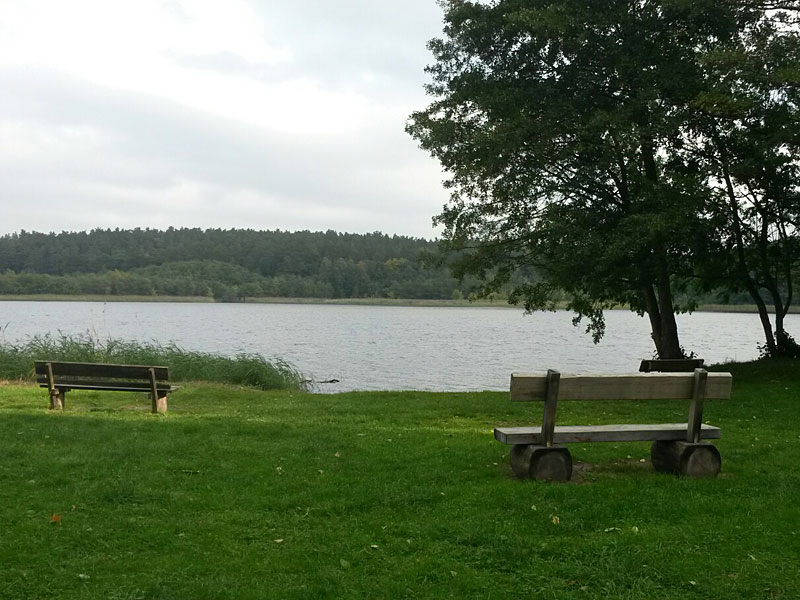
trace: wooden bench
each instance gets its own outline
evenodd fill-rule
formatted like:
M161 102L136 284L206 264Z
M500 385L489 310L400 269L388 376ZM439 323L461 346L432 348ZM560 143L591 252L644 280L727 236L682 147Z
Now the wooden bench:
M511 401L544 401L544 412L541 427L496 427L494 434L497 441L512 445L511 462L514 473L519 477L564 481L569 480L572 472L572 460L568 449L557 444L575 442L598 442L653 441L651 457L655 470L694 476L716 476L721 467L721 458L715 446L702 440L720 438L720 428L701 423L704 399L726 399L730 397L732 379L730 373L709 373L703 369L697 369L692 373L606 375L562 375L557 371L549 370L546 375L511 374ZM691 401L687 423L609 425L555 427L557 402L564 399L583 400L612 400L687 399Z
M151 395L153 413L163 413L167 411L167 394L179 388L169 384L169 367L157 366L45 361L35 361L35 371L39 385L49 389L51 409L62 410L65 406L65 396L68 391L75 390L119 391L132 392L147 392Z
M704 364L704 359L645 359L640 362L639 372L649 373L652 372L686 372L690 373L699 368L703 368Z

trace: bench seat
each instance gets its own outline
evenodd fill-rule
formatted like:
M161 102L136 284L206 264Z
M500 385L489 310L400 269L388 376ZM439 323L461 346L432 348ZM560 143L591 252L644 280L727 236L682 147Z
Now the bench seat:
M152 388L151 383L122 382L118 384L72 381L57 384L58 389L66 391L77 390L116 391L143 392L150 392ZM170 393L178 390L180 386L159 384L155 387L159 393ZM40 387L46 388L50 386L46 380L38 379Z
M553 436L553 443L640 441L673 441L686 439L688 428L688 423L669 423L667 424L619 424L584 426L555 426ZM495 439L502 443L514 445L519 444L543 444L541 425L534 427L497 427L494 431ZM700 439L719 439L722 435L719 427L703 424L700 433Z

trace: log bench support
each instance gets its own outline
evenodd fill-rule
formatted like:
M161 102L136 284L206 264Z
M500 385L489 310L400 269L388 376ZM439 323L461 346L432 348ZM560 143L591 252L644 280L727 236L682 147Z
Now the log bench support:
M516 445L512 447L511 458L512 469L517 477L551 481L567 481L571 478L572 470L572 460L570 452L566 447L554 445L553 441L559 389L560 373L554 370L548 370L546 378L546 387L544 408L541 432L542 444Z
M167 411L167 397L166 392L159 391L158 386L155 368L151 367L148 370L151 388L150 392L151 398L151 410L153 414L166 413Z
M704 398L730 398L731 376L727 373L708 374L704 369L697 369L692 373L673 373L658 375L561 376L557 371L549 370L546 376L512 375L511 396L513 401L545 400L541 427L499 427L494 430L497 441L511 445L511 466L516 477L552 481L568 481L572 473L572 460L569 450L558 443L591 442L652 441L651 460L656 471L695 477L715 477L721 470L721 458L716 446L702 440L720 438L720 428L702 423ZM596 400L691 399L688 423L608 425L592 426L555 426L558 399Z
M568 449L563 446L545 446L530 444L518 444L511 447L511 464L514 474L519 478L528 478L549 481L568 481L572 474L572 458Z
M721 471L721 456L715 445L708 443L696 443L681 441L654 441L651 448L651 461L655 470L659 472L676 474L699 478L706 477L714 477Z
M47 362L46 365L46 371L50 402L50 410L63 410L65 407L65 391L59 389L55 387L55 380L53 372L52 363Z
M73 390L120 391L148 393L151 400L151 410L154 414L167 412L167 394L179 388L169 384L169 371L167 367L156 366L46 361L35 361L35 370L40 387L48 387L49 397L49 409L54 410L64 410L66 392Z
M57 389L50 390L50 404L49 408L52 410L63 410L65 407L65 391Z

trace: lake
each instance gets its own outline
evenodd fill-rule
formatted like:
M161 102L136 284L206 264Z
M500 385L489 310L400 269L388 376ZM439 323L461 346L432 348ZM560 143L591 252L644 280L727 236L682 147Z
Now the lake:
M283 358L315 381L338 379L340 383L318 385L316 390L326 392L357 390L507 390L511 371L541 372L549 368L576 373L617 373L637 371L640 358L652 358L653 349L647 321L628 311L608 311L606 337L595 346L582 327L573 327L571 312L523 314L523 310L510 308L361 306L355 305L77 302L0 302L0 326L3 340L14 343L42 333L87 334L100 339L114 338L141 341L173 342L186 349L227 354L246 352ZM750 360L758 356L756 345L762 342L763 335L757 315L736 313L697 313L678 317L682 345L709 363ZM800 315L788 315L786 329L796 335L800 332Z

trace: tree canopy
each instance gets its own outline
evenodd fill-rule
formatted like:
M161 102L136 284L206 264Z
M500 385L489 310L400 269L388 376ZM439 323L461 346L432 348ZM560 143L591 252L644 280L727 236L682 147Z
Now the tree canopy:
M551 307L554 292L565 290L578 317L588 317L596 338L603 334L602 309L621 304L648 315L657 352L662 359L683 356L674 313L694 308L691 301L677 302L675 293L689 287L714 255L718 266L731 215L720 207L719 162L712 160L707 149L709 116L723 98L731 95L741 79L719 80L725 62L757 61L767 50L757 33L774 20L767 9L743 2L687 1L498 0L491 2L452 0L444 1L444 37L429 42L435 61L428 69L433 81L426 87L433 100L427 108L412 115L406 128L447 170L451 200L436 219L445 226L444 248L460 251L453 263L456 273L480 275L487 293L505 284L520 269L533 266L538 277L517 286L511 298L531 310ZM717 277L716 285L741 286L741 269L738 276ZM775 23L770 39L790 36ZM755 103L763 108L771 98Z

